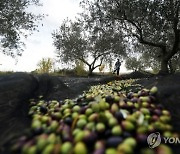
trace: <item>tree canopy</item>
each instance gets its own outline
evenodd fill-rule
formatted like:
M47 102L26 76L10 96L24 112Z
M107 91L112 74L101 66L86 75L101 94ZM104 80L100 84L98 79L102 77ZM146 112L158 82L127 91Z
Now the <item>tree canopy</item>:
M23 42L22 43L21 38L22 36L26 37L34 31L37 30L37 21L42 19L44 15L36 15L32 13L27 11L27 7L34 5L39 6L41 5L39 1L40 0L1 0L0 3L0 50L5 54L9 55L13 57L19 55L21 55Z
M65 20L60 27L58 31L57 29L53 34L54 44L57 50L57 53L60 59L65 62L76 62L74 61L79 60L81 61L88 66L89 72L89 74L92 74L93 70L100 66L102 62L107 60L111 58L116 55L123 56L125 55L125 51L122 39L123 39L122 34L116 29L119 27L110 27L102 29L100 25L99 24L98 26L96 22L89 22L90 20L86 21L84 17L81 16L81 19L78 20L73 22L69 20Z
M168 73L169 69L168 70L168 65L170 61L174 55L180 52L180 0L93 0L91 1L85 0L82 2L82 6L87 6L86 8L93 17L94 20L98 20L106 26L110 26L119 24L119 28L121 32L125 34L130 43L130 47L134 46L135 50L138 48L139 44L143 45L148 48L150 47L152 50L147 51L156 57L158 57L161 64L161 68L160 73ZM143 51L146 52L147 50Z

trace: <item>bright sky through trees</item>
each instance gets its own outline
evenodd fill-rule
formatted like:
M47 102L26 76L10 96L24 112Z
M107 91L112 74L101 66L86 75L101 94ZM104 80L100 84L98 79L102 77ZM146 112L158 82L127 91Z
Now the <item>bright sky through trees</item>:
M18 57L18 61L8 56L3 55L0 51L0 71L22 71L29 72L35 70L37 67L38 62L44 58L55 58L55 48L52 44L53 42L51 33L58 28L62 22L62 21L68 17L70 19L75 19L75 16L77 16L77 13L81 12L82 10L79 4L81 0L41 0L42 4L43 2L43 7L35 7L29 8L29 11L31 11L38 14L40 13L44 14L48 14L47 15L40 23L38 28L39 32L35 32L24 41L26 45L25 49L21 57ZM122 70L126 71L124 68Z
M1 53L0 54L0 71L31 71L35 70L39 61L40 60L45 57L49 57L53 58L54 56L54 51L55 49L52 44L52 37L51 33L56 29L58 28L63 19L67 18L74 19L77 14L77 13L81 11L81 9L79 5L80 0L42 0L40 1L44 4L43 5L42 7L37 7L29 8L30 11L37 13L41 13L48 14L41 22L39 26L39 32L34 32L34 34L28 37L25 41L26 46L24 51L21 57L18 57L18 61L16 64L16 60L10 57L6 56Z

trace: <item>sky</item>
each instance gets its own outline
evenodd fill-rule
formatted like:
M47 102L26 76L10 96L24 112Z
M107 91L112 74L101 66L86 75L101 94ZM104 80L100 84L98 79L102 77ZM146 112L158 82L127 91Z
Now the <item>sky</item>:
M37 14L41 13L49 15L45 17L40 23L38 28L39 32L35 32L25 40L26 47L21 57L18 57L18 61L8 56L6 56L1 53L0 54L0 71L16 71L20 72L22 71L26 72L30 72L36 69L37 67L37 63L43 58L55 58L55 48L53 45L52 32L58 28L62 22L62 21L68 17L70 19L75 19L75 16L82 11L81 6L80 8L79 4L81 0L41 0L44 6L40 7L35 6L30 8L31 11ZM125 68L122 69L125 71Z

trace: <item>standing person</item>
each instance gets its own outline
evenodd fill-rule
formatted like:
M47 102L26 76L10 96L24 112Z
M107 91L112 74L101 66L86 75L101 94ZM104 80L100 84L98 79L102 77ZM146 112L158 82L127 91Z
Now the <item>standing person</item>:
M113 73L117 72L117 75L119 75L119 74L121 63L119 59L118 58L115 64L115 68Z

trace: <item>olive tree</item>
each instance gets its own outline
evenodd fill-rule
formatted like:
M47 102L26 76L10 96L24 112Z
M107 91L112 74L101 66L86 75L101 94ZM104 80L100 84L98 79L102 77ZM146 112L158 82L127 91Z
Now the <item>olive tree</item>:
M126 60L125 67L129 70L137 71L141 71L145 69L144 68L143 65L140 64L142 64L140 60L139 62L139 59L135 57L128 57Z
M158 58L152 58L153 56L152 54L146 53L140 53L136 56L134 55L130 55L126 58L125 67L129 70L144 72L145 71L150 70L154 73L158 73L158 72L160 69L160 64L158 60Z
M92 72L97 68L102 65L102 62L113 57L113 56L121 53L121 56L125 55L125 51L124 47L122 43L122 34L115 28L107 28L103 29L98 25L95 24L97 23L88 23L84 20L81 19L73 22L69 20L64 20L64 21L58 30L54 31L52 35L54 40L53 44L54 44L58 58L59 58L64 62L70 62L72 63L78 60L82 61L88 68L89 72L89 75L92 75Z
M48 73L52 72L54 67L54 63L53 59L49 58L43 58L38 62L36 71L39 73Z
M41 20L42 19L44 15L36 15L28 11L27 10L29 6L39 6L41 5L39 1L40 0L0 0L0 51L4 53L13 57L19 55L21 55L22 51L22 45L24 45L21 38L26 37L34 31L37 30L37 21Z
M159 58L160 64L160 73L169 73L168 64L169 62L176 53L180 52L180 0L92 0L90 1L86 0L82 1L82 6L85 7L86 5L86 11L88 8L89 14L94 14L94 20L98 20L104 23L108 26L119 23L120 27L122 33L126 34L129 41L133 45L142 44L147 47L150 47L156 50L149 50L149 52L154 52L157 54L152 54Z

